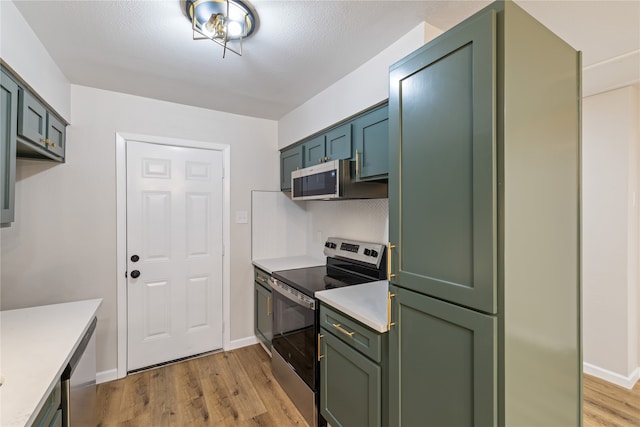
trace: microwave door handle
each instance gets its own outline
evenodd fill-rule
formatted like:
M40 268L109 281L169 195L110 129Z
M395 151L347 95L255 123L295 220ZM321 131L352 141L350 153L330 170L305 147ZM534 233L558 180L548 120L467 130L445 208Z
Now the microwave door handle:
M315 303L306 301L299 298L281 287L276 283L274 281L270 281L271 287L272 289L293 302L299 305L309 309L315 309Z

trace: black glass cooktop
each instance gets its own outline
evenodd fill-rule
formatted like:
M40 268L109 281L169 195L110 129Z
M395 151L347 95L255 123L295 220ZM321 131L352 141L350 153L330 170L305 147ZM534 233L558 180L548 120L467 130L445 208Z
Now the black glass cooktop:
M315 292L324 290L369 282L375 279L360 276L341 273L325 266L319 266L317 267L301 268L297 269L277 271L273 272L272 276L276 279L300 291L309 296L313 297Z

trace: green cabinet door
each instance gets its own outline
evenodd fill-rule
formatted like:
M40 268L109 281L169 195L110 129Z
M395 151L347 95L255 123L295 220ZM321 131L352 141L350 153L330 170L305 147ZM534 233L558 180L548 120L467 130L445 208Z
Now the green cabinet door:
M258 337L268 349L270 349L273 335L272 332L272 319L271 296L271 291L258 283L259 282L254 282L255 313L255 330Z
M382 383L381 367L334 336L325 329L321 329L320 389L320 411L323 416L332 427L354 427L358 426L379 427L383 426L382 411L382 395L381 391Z
M307 167L319 164L325 161L326 154L325 145L325 135L321 135L310 140L302 144L304 156L304 160L303 161L304 167Z
M483 314L400 288L392 286L392 319L395 323L390 330L389 372L390 426L488 427L497 425L496 349L497 323L495 316Z
M29 92L21 87L19 90L17 131L21 144L18 148L18 155L26 157L45 157L60 161L64 160L65 150L66 125L46 109L46 107Z
M286 191L291 190L291 172L303 167L303 147L300 145L282 151L280 157L280 167L281 179L280 186L282 191Z
M45 141L47 137L47 110L38 100L25 90L21 89L19 93L18 135L42 147L46 147Z
M326 133L325 138L326 150L325 148L326 156L326 161L346 159L351 158L352 140L352 127L351 123L348 123L333 129Z
M47 138L49 141L48 147L51 152L56 155L63 158L65 157L65 142L66 126L52 114L48 114L47 121Z
M374 179L383 179L387 177L389 166L389 152L388 105L384 106L356 119L354 132L355 144L354 160L356 161L356 180L363 181Z
M15 182L16 164L16 133L18 102L18 86L4 71L0 71L0 224L8 224L14 221Z
M396 247L392 254L394 283L406 288L489 313L497 313L496 182L495 87L496 71L496 27L495 12L491 10L451 30L390 68L389 130L390 138L389 204L390 240Z

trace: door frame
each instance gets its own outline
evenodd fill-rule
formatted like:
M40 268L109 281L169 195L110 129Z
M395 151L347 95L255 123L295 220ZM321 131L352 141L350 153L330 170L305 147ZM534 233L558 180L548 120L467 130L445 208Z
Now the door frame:
M126 225L127 191L126 168L126 145L128 140L164 145L220 151L223 155L223 211L222 215L223 227L222 293L223 313L223 349L228 349L230 344L230 260L229 252L230 244L230 145L218 143L126 133L116 132L116 228L117 314L117 379L127 377L127 332L128 328L127 315L127 281L125 275L127 270Z

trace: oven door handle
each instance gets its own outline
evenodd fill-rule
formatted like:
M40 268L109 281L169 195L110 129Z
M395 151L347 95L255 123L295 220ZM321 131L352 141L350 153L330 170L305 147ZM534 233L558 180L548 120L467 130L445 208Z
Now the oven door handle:
M306 308L314 310L315 308L315 300L309 299L310 300L303 299L289 291L285 288L280 285L275 279L271 278L269 281L272 289L293 302L297 304Z

